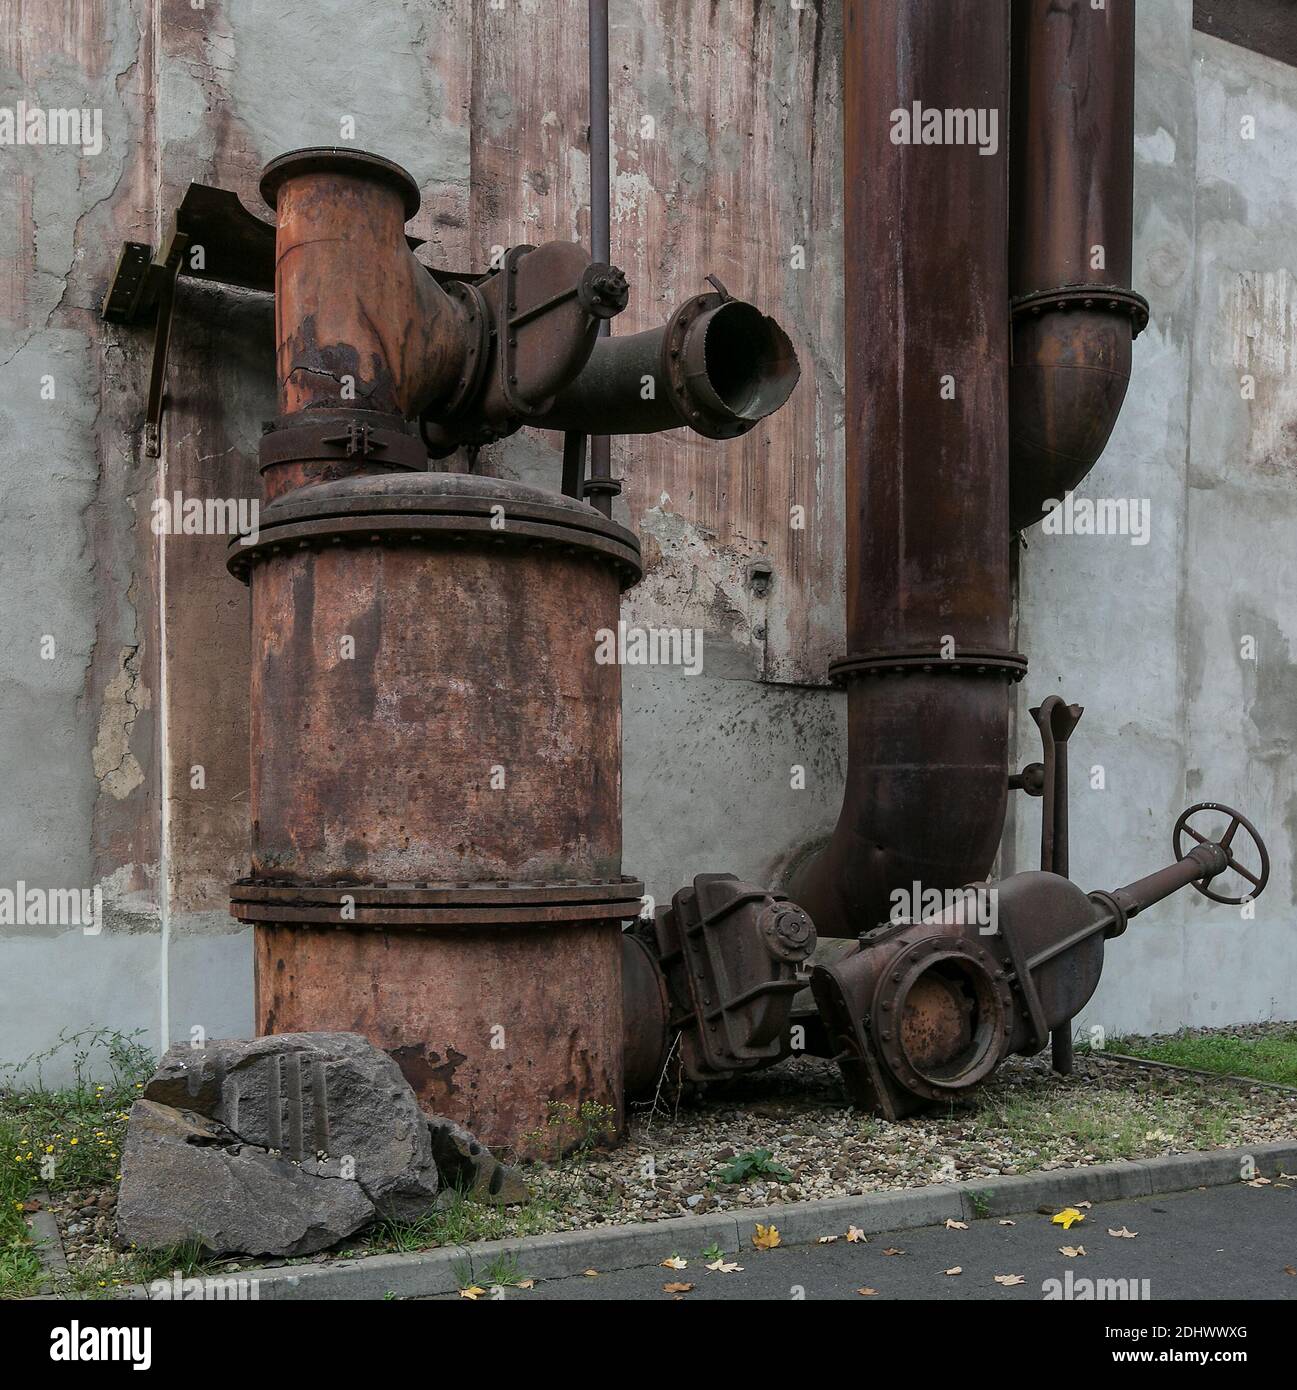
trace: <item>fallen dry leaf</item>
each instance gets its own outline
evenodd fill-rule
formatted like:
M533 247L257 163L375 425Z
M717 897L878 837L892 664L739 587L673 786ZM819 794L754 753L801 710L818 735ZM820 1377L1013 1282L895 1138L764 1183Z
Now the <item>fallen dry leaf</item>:
M709 1271L727 1274L735 1272L743 1272L743 1267L735 1262L727 1262L722 1258L708 1264L704 1267Z
M825 1235L818 1238L817 1243L826 1244L834 1243L840 1238L836 1235Z
M675 1255L674 1255L662 1261L660 1266L679 1271L687 1268L687 1260Z
M1079 1201L1074 1204L1078 1209L1087 1210L1091 1208L1093 1204L1089 1201Z
M1018 1275L997 1275L993 1277L995 1282L1004 1286L1009 1287L1020 1285L1025 1282L1025 1277Z
M1083 1213L1075 1207L1068 1207L1057 1213L1052 1218L1052 1224L1061 1224L1066 1231L1070 1226L1085 1219Z
M1291 1276L1297 1276L1297 1267L1290 1265L1284 1267L1284 1274Z
M956 1266L942 1272L948 1276L957 1276L962 1274L962 1267Z
M523 1289L531 1289L535 1287L535 1280L529 1278L527 1279L519 1280L516 1287Z
M899 1256L907 1253L902 1249L894 1247L890 1247L882 1251L883 1256Z
M861 1229L851 1224L845 1238L850 1243L867 1243L867 1238Z
M968 1230L968 1223L952 1219L947 1219L945 1223L946 1229L953 1230Z
M663 1290L668 1293L675 1294L681 1294L693 1291L694 1287L693 1283L681 1282L669 1283L663 1285Z
M1060 1253L1069 1258L1073 1258L1085 1255L1087 1252L1083 1246L1064 1246L1058 1248Z
M1013 1227L1017 1224L1013 1220L1007 1219L1002 1219L997 1223L1001 1226Z
M876 1295L878 1291L876 1289L868 1287L861 1287L856 1290L858 1295L867 1297Z
M460 1297L474 1301L485 1295L486 1290L479 1286L474 1285L459 1290Z
M773 1224L766 1226L756 1223L755 1232L751 1239L753 1246L759 1250L768 1250L778 1247L781 1243L781 1238L776 1228Z
M1247 1183L1250 1187L1257 1188L1271 1185L1271 1180L1263 1177L1257 1177Z
M1126 1238L1136 1238L1139 1233L1131 1231L1124 1225L1119 1229L1108 1228L1108 1234L1113 1237Z
M590 1268L583 1271L584 1276L591 1278L599 1277L599 1271L592 1268Z

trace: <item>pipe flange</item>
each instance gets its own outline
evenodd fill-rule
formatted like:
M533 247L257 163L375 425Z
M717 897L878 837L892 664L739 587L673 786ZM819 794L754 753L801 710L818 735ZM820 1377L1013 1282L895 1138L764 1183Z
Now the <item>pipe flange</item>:
M231 886L230 915L245 922L290 926L421 930L452 926L541 926L594 921L626 921L637 917L643 908L643 882L626 877L570 883L557 881L436 881L408 884L306 884L259 878L242 879Z
M907 650L868 652L848 655L832 663L829 669L829 678L836 685L854 677L917 673L932 674L949 673L1003 676L1015 682L1022 681L1029 667L1024 654L1007 650L959 651L949 659L939 651Z
M400 417L361 411L303 412L268 422L258 446L259 470L263 473L271 467L289 463L369 460L391 471L427 471L427 453L420 439L409 433Z
M688 383L691 372L702 364L691 363L688 348L690 327L703 315L727 302L729 297L718 292L712 291L697 295L683 302L672 315L662 340L661 365L670 387L671 399L683 425L708 438L721 440L739 437L754 428L758 421L737 421L709 411L696 401L691 410L682 404L689 399Z
M814 949L816 941L815 929L807 913L793 902L778 901L770 904L763 911L760 918L760 926L767 950L774 959L795 963L805 960Z
M487 374L490 357L490 316L483 296L475 285L463 280L456 280L441 285L446 294L460 305L467 327L467 343L461 375L447 400L436 406L434 416L437 422L451 422L463 413L477 398Z
M908 1090L929 1100L943 1100L974 1087L994 1070L1005 1053L1013 1015L1011 995L1002 965L981 944L962 936L924 937L910 945L890 962L876 989L870 1013L870 1031L875 1048L886 1067ZM906 1002L919 980L942 966L947 977L954 973L972 990L976 1021L959 1065L947 1064L948 1072L922 1066L908 1053L906 1043Z
M279 155L264 167L258 190L269 207L276 208L279 191L288 180L307 174L322 172L349 175L388 184L402 195L406 222L417 214L421 200L419 188L412 176L401 166L379 155L348 148L322 146L307 147Z
M1148 301L1136 292L1124 287L1104 285L1076 284L1021 295L1011 300L1011 316L1014 320L1028 315L1035 316L1051 311L1072 311L1077 310L1125 313L1132 320L1132 341L1148 326L1150 314Z
M299 550L354 544L443 546L469 542L505 546L556 546L571 554L586 553L614 568L624 589L639 581L642 573L640 546L634 534L581 501L506 480L463 474L422 472L354 476L298 488L262 508L256 542L245 544L247 537L235 536L227 549L227 569L247 583L256 565Z

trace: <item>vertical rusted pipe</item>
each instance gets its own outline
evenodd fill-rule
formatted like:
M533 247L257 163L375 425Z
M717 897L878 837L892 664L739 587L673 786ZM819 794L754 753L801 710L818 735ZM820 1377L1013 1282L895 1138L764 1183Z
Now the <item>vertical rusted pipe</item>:
M447 394L460 374L468 339L459 307L411 255L403 226L419 207L419 190L407 172L379 155L320 147L291 152L269 163L261 181L262 195L277 212L275 321L280 414L319 409L372 411L412 419L431 401Z
M1009 0L896 0L888 5L846 0L844 96L847 398L847 657L834 668L848 686L849 762L842 816L827 848L795 876L787 891L808 910L821 935L854 935L886 918L891 890L914 882L944 890L987 876L997 850L1005 812L1009 685L1025 664L1009 650L1007 225L1008 181L1005 116L1009 77ZM923 139L914 104L941 114L943 135L954 131L944 112L970 113L986 137L983 143L909 143L895 138L908 118Z
M1132 268L1135 0L1113 0L1098 10L1087 0L1013 0L1013 72L1010 270L1013 322L1013 363L1011 371L1012 523L1016 530L1037 522L1048 503L1079 484L1103 452L1118 417L1130 378L1132 340L1147 321L1147 303L1130 289Z
M589 0L588 12L590 152L591 247L594 262L610 262L610 129L608 0ZM590 439L590 477L585 489L591 503L605 516L611 516L613 498L620 489L611 478L611 439L597 434ZM605 320L599 325L599 336L609 336L611 325Z

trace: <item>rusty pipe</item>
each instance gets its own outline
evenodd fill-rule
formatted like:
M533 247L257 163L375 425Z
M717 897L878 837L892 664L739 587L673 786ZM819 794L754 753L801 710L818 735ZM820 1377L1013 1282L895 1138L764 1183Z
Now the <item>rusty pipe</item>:
M848 773L840 819L827 847L793 874L787 892L808 911L821 936L852 936L885 920L891 889L913 882L944 890L987 877L999 843L1005 810L1010 686L1026 665L1009 647L1007 219L1008 163L1003 137L992 148L897 141L898 115L915 109L983 113L983 128L1002 137L1009 79L1009 0L900 0L886 6L846 0L844 93L847 395L847 655L833 670L848 688Z
M546 413L527 422L544 429L586 430L595 435L653 433L686 426L708 438L725 439L744 434L787 402L801 374L792 344L780 326L749 303L714 292L695 296L680 306L665 326L625 337L599 339L584 369L556 397Z
M590 121L590 185L592 253L596 261L610 261L611 200L610 175L609 0L588 0L588 74ZM613 497L620 492L620 484L611 477L611 440L607 432L590 438L590 475L582 490L603 515L610 517ZM610 336L610 322L602 321L598 329L600 339Z
M260 192L277 213L275 321L279 406L282 416L313 409L354 409L415 418L433 401L449 396L461 376L470 339L467 302L451 298L412 254L404 233L405 223L419 210L419 187L400 166L373 154L325 147L297 150L274 159L263 172Z
M1123 0L1095 10L1088 0L1014 0L1011 151L1010 285L1013 334L1010 379L1011 463L1011 524L1016 531L1038 522L1049 504L1080 484L1105 449L1124 400L1131 371L1132 340L1147 322L1147 302L1131 291L1133 198L1134 2Z

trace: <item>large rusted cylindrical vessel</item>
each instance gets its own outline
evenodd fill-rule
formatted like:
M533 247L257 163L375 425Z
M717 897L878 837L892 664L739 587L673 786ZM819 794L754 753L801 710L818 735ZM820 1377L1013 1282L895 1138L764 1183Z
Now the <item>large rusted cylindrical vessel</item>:
M844 36L847 653L833 670L848 685L848 769L841 817L828 847L793 876L787 892L808 911L821 936L854 936L886 919L892 890L913 884L945 890L987 876L1005 818L1009 690L1026 665L1010 648L1007 299L1009 0L896 0L888 5L846 0Z
M1087 0L1014 0L1010 268L1013 332L1011 375L1011 521L1015 530L1034 524L1048 505L1079 484L1103 452L1120 412L1130 377L1133 339L1148 321L1147 303L1131 290L1132 261L1135 28L1135 0L1115 0L1098 9Z
M251 586L252 873L232 889L232 912L255 927L257 1031L356 1030L393 1055L428 1110L453 1117L489 1145L523 1158L550 1154L590 1131L619 1131L623 1104L622 921L639 913L642 886L621 876L620 668L599 662L601 630L616 633L622 589L640 577L636 538L583 502L501 479L426 472L426 452L407 422L432 400L452 401L473 383L467 358L486 337L480 294L439 284L410 254L403 229L418 192L401 169L373 156L318 149L283 157L268 167L262 189L278 209L276 315L281 413L260 444L267 498L255 544L232 543L229 568ZM585 311L572 291L576 329L556 342L554 357L576 371L585 357ZM579 272L585 253L558 249Z
M551 1102L606 1107L609 1129L620 1124L623 1046L620 921L638 911L640 887L620 877L620 669L597 662L598 630L616 631L621 587L639 576L634 537L581 502L501 480L454 473L345 478L295 490L264 508L257 545L231 547L231 566L252 586L252 875L234 891L236 913L256 925L258 1032L351 1029L390 1051L428 1108L460 1120L487 1142L525 1156L548 1151Z

